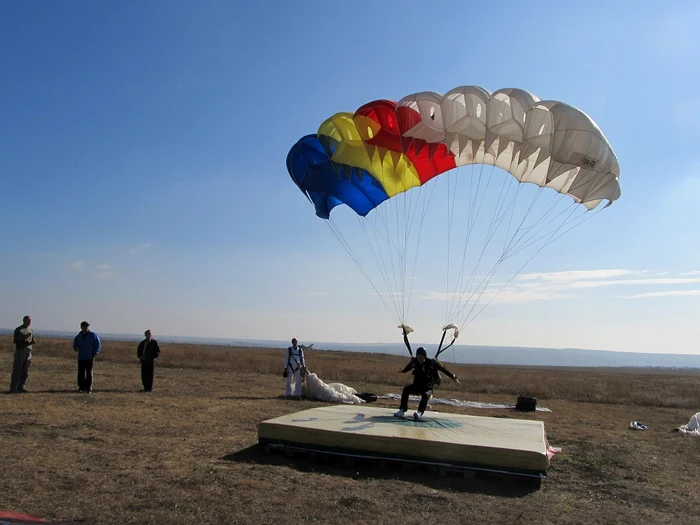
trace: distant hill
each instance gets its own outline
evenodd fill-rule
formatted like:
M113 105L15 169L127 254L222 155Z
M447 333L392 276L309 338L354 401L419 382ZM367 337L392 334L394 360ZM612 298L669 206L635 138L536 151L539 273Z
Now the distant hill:
M545 366L564 367L653 367L676 368L700 368L700 355L686 354L664 354L575 349L570 348L562 349L517 347L455 345L440 356L446 362L478 364ZM289 345L287 341L212 338L202 337L168 336L159 335L157 339L163 343L203 344L210 345L284 348ZM317 341L314 345L316 349L408 355L404 345L400 343L359 344ZM101 338L109 340L141 341L142 335L99 333ZM78 332L50 331L34 330L38 337L72 337ZM411 347L425 346L431 355L435 348L435 344L414 342ZM13 330L0 329L0 334L11 335Z

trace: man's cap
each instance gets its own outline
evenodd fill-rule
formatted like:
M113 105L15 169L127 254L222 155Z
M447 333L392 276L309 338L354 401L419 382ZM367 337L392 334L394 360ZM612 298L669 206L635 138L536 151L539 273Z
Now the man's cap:
M90 325L90 323L86 321L82 321L80 325L82 327L89 327Z
M425 349L423 347L419 347L416 351L416 356L421 355L426 356L427 358L427 353Z

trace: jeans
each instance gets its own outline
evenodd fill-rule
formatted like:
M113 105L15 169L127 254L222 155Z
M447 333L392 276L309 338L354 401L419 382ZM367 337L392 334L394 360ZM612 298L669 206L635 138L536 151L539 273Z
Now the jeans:
M80 391L91 391L93 382L93 373L94 359L90 359L86 360L78 360L78 378L77 376L78 387Z

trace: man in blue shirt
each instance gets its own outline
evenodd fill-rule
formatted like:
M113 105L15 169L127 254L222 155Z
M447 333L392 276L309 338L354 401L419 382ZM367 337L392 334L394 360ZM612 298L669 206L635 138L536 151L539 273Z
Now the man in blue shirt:
M81 330L74 339L73 344L73 348L78 354L78 382L79 392L91 393L92 391L94 361L101 349L101 342L99 336L95 333L89 330L90 324L86 321L81 322Z

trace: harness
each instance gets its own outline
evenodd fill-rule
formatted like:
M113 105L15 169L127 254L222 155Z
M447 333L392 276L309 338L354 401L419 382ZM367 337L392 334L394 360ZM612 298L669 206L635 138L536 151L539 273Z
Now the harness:
M291 352L294 350L292 346L288 347L288 362L287 367L294 373L295 373L301 368L301 364L299 360L298 362L295 355ZM294 361L297 365L296 368L292 366L291 362L293 357L294 357ZM300 351L304 351L302 350L300 349Z
M425 382L424 386L431 388L434 386L441 384L441 377L439 371L437 367L438 361L435 359L426 360L426 362L422 365L416 365L413 371L414 378L417 378L418 366L422 366L425 372Z
M436 385L441 385L441 376L437 366L439 363L437 359L433 359L429 368L428 373L428 379L431 386Z

